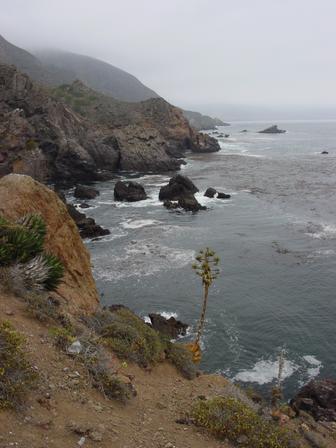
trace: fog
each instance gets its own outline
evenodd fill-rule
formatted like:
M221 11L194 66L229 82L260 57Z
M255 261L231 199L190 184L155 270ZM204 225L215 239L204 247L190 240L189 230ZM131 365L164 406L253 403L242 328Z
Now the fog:
M0 0L0 32L6 39L19 46L31 50L45 48L57 48L96 57L128 71L171 102L184 107L220 110L221 105L239 105L286 108L290 106L328 108L336 107L336 91L334 87L336 76L335 26L336 4L334 0L214 0L95 0L59 0L54 2L46 0Z

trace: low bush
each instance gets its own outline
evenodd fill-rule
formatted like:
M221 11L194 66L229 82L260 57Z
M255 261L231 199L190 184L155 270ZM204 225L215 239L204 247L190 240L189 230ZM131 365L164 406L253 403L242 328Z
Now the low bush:
M114 311L102 310L97 313L87 322L100 336L105 345L112 349L118 357L135 362L141 366L146 367L159 361L163 358L165 343L159 334L128 309L122 307Z
M188 350L181 344L177 343L172 343L168 342L167 344L166 353L167 359L170 360L173 365L175 365L179 372L186 378L191 380L195 378L197 373L197 369L192 357L192 353Z
M240 400L230 397L217 397L209 400L199 400L194 406L192 410L192 417L197 425L205 428L214 435L221 439L228 439L234 443L239 443L239 447L254 448L287 448L291 439L289 433L284 429L277 427L274 423L267 421L260 416L252 409Z
M33 370L26 358L23 351L22 346L24 339L7 321L0 324L0 409L9 408L17 408L23 404L26 393L34 384L37 378L36 374Z

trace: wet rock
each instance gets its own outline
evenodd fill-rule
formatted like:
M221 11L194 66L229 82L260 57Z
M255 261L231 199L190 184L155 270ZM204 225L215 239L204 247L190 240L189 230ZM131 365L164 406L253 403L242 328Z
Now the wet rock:
M330 153L329 152L324 150L325 151L323 151L320 153L325 155Z
M206 206L202 206L196 199L193 195L188 195L190 196L185 196L179 199L178 201L178 205L185 210L188 211L196 212L200 210L206 210Z
M324 379L322 380L313 380L301 388L297 395L291 400L290 404L294 410L298 413L302 410L312 415L316 420L327 421L336 421L336 380L328 379Z
M229 138L230 136L230 134L225 134L224 136L225 138Z
M123 201L134 202L143 200L147 199L147 195L144 188L141 184L132 181L128 182L119 181L115 184L114 191L114 197L116 201Z
M79 230L80 234L82 238L94 238L110 234L110 231L101 227L101 226L97 225L93 218L88 218L85 214L78 211L73 204L67 204L67 208L70 215L75 222Z
M79 185L77 185L74 192L74 197L80 199L93 199L99 195L99 191L93 188L85 186Z
M163 334L168 336L172 339L176 339L177 337L186 335L186 330L187 332L188 325L178 320L173 317L167 319L161 315L156 313L150 313L149 316L153 328L157 331Z
M279 129L277 125L273 125L261 131L258 132L260 133L264 133L275 134L284 133L287 131L285 130Z
M231 195L220 192L218 192L217 197L219 199L230 199L231 197Z
M243 133L247 133L249 131L246 129L244 129L239 132Z
M169 183L161 188L159 194L159 199L162 200L168 199L169 200L174 201L178 200L184 196L191 195L199 191L198 189L188 177L178 174L170 179Z
M207 189L204 194L205 197L213 198L217 192L214 188L210 187L208 188Z
M165 200L162 205L168 209L175 209L179 208L179 206L177 202L174 202L169 200Z
M90 208L90 205L86 203L83 203L79 204L80 209L81 208L85 208L83 209L87 208Z

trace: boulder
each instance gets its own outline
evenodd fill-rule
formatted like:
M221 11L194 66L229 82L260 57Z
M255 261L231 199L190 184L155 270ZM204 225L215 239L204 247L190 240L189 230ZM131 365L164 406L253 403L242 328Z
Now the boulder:
M62 282L57 289L57 296L62 298L69 311L80 314L92 313L99 304L99 298L91 270L91 263L89 254L83 243L75 223L69 214L66 206L53 191L29 177L24 175L11 174L0 179L0 215L8 219L14 220L30 213L39 213L43 218L47 227L47 233L45 241L45 249L60 258L64 266L65 270Z
M123 201L134 202L143 200L147 199L147 195L144 188L141 184L132 181L128 182L119 181L115 184L114 191L114 199L117 201Z
M217 194L217 198L220 199L230 199L231 197L231 195L223 193L224 192L218 192Z
M152 313L149 316L153 329L173 339L186 335L186 332L189 326L171 316L168 320L160 314Z
M81 185L77 185L74 192L74 197L80 199L93 199L99 195L99 191L93 188Z
M162 200L168 199L174 201L178 200L184 196L192 195L200 190L198 189L188 177L178 174L170 179L169 183L165 186L161 187L159 194L159 199Z
M81 238L95 238L109 234L110 234L110 231L101 227L101 226L97 225L93 218L88 218L85 214L78 211L75 206L71 204L67 204L67 208L70 215L75 222L80 232Z
M185 210L188 211L196 212L200 210L206 210L206 207L201 205L196 199L193 195L189 195L183 197L178 200L178 205Z
M324 154L329 154L329 152L325 150L320 153L323 154L326 155Z
M204 194L205 197L213 198L217 192L214 188L210 187L208 188L207 189Z
M179 206L177 202L169 201L170 200L166 200L163 202L163 206L167 208L168 209L177 209Z
M320 380L313 380L301 388L298 393L289 403L298 414L300 410L310 413L316 420L327 421L336 421L336 380L328 379L324 379Z
M277 125L273 125L261 131L258 132L260 133L264 133L275 134L284 133L287 131L285 130L279 129Z

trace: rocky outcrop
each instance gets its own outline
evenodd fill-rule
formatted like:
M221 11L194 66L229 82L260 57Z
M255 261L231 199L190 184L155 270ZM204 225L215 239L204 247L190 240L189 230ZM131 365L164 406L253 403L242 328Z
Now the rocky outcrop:
M78 313L86 313L94 311L98 304L99 300L91 269L90 256L81 239L75 223L68 213L66 206L56 194L45 186L37 182L28 176L13 174L0 178L0 215L10 219L16 219L28 213L40 213L47 226L47 231L45 249L60 258L66 269L62 283L58 287L57 294L62 297L70 311Z
M152 327L157 331L171 338L172 339L176 339L180 336L185 336L188 328L188 325L174 318L173 316L167 319L160 314L155 313L151 313L149 316L151 323Z
M222 121L221 119L217 118L213 118L209 116L201 114L202 113L187 110L183 110L183 113L189 122L190 125L195 129L199 131L202 130L213 130L217 128L217 126L229 126L229 124Z
M99 191L93 188L81 185L77 185L74 192L74 197L80 199L92 199L96 198L99 194Z
M220 199L230 199L231 197L231 195L221 192L218 192L217 194L217 198Z
M115 135L118 140L119 152L120 156L119 163L119 168L124 171L149 172L147 171L157 172L174 171L179 169L181 164L179 160L168 155L167 151L168 147L168 143L155 128L146 128L134 125L131 125L114 131Z
M207 189L204 194L205 197L213 198L217 192L215 188L210 187L208 188Z
M188 177L178 174L170 179L169 183L165 186L161 187L159 194L159 200L165 200L167 199L172 201L176 201L185 196L189 196L199 191L198 189Z
M310 413L316 420L327 421L336 421L336 380L328 379L324 379L322 380L313 380L301 388L297 395L292 399L290 403L293 409L297 412L301 410Z
M277 125L273 125L263 130L259 131L259 133L278 134L280 133L284 133L287 131L285 130L279 129Z
M196 199L194 195L188 195L181 197L178 201L178 205L186 211L189 211L196 212L200 210L206 210L206 206L202 206Z
M17 71L14 66L0 65L0 131L1 151L6 153L5 161L0 162L0 177L11 172L30 175L41 182L66 180L71 182L97 180L103 178L105 174L118 168L119 155L117 151L115 139L109 137L109 133L97 127L92 127L88 121L60 102L50 97L47 91L30 80L28 76Z
M72 218L75 222L79 230L80 234L82 238L90 238L90 239L99 237L104 236L110 234L110 231L96 224L95 220L92 218L88 218L85 214L78 211L74 205L70 204L66 204L69 213Z
M114 191L114 199L117 201L123 201L134 202L143 200L147 199L147 195L144 188L141 184L132 181L128 182L119 181L115 184Z

